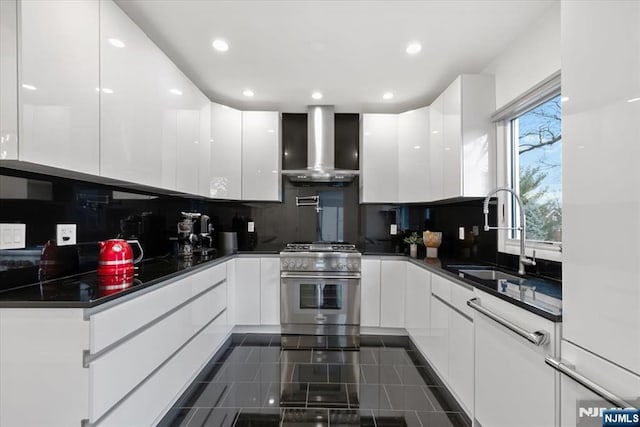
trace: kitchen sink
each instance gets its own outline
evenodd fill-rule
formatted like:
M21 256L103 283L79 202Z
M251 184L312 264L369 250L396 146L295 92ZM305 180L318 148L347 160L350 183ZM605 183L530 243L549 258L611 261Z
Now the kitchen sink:
M458 272L464 276L470 276L477 279L484 280L505 280L514 282L519 283L525 280L523 278L496 270L490 269L478 269L462 270L462 269Z

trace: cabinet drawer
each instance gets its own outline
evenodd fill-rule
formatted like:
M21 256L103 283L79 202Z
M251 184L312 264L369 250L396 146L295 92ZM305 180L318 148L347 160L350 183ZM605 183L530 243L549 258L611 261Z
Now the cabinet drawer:
M167 317L106 353L90 363L90 412L92 420L96 420L170 357L179 348L226 308L226 283L222 283Z
M467 301L473 298L474 294L472 289L468 289L465 287L454 282L451 282L451 299L450 304L462 313L466 315L470 318L473 318L473 310L467 305Z
M434 274L432 278L432 293L439 297L446 302L451 303L451 288L452 284L449 280L438 275Z
M184 302L215 284L226 278L226 265L221 264L178 280L171 284L90 316L91 334L91 353L97 352L132 332L166 313L178 305Z
M152 376L111 412L101 421L100 426L139 426L156 425L163 413L185 389L211 357L220 347L226 336L226 312L222 312L219 317L199 334Z

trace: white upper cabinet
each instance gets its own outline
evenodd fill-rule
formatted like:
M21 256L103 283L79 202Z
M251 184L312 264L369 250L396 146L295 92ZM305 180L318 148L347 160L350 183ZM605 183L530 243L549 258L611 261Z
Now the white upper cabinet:
M0 1L0 59L0 107L0 160L18 160L18 97L17 36L17 2Z
M281 201L281 140L280 136L281 132L280 113L263 111L242 111L242 199L254 201Z
M443 179L442 199L461 197L483 197L495 186L494 145L494 125L489 118L495 109L495 88L493 75L469 75L465 74L458 77L442 94L442 125L438 122L439 112L433 114L434 121L432 131L442 129L442 153L433 153L439 148L435 144L431 153L436 161L441 155ZM437 177L433 184L437 185ZM434 170L434 174L440 171ZM440 108L439 103L436 110Z
M362 114L362 127L360 151L360 203L375 203L398 202L398 114Z
M214 198L238 200L242 199L242 112L238 110L219 104L211 103L211 117L210 168L208 185L206 186L207 196Z
M209 172L209 165L199 161L205 155L207 160L210 154L209 149L210 131L206 134L205 129L210 122L209 111L209 100L188 78L178 71L177 82L172 94L176 96L177 105L176 114L177 137L176 146L176 190L191 194L201 194L200 187L200 168L205 168L207 176ZM200 125L201 120L205 120L205 126Z
M429 106L403 113L398 115L398 202L406 203L415 202L425 202L431 200L430 187L430 111Z
M21 126L19 146L19 160L94 175L99 174L99 59L99 8L97 0L79 0L75 1L23 1L18 3L20 21L18 37L20 49L17 53L20 73L17 83L21 86L11 88L7 95L12 103L15 99L13 94L17 89ZM15 156L16 152L15 137L11 139L11 133L6 134L3 124L3 139L9 139L8 143L2 142L2 158L8 158L7 154ZM5 11L12 6L3 1L3 27L2 38L10 37L10 32L5 32ZM11 69L11 74L3 77L3 110L5 99L5 83L16 72ZM2 62L11 62L4 54L7 50L3 48ZM4 66L1 73L6 74Z
M637 162L640 154L640 3L625 1L595 1L591 2L562 2L562 96L566 101L562 103L563 215L562 225L563 253L563 338L578 346L640 376L640 317L638 309L640 298L640 246L637 241L640 234L640 169ZM610 217L604 228L607 238L607 247L615 250L599 250L594 245L594 224L601 223L603 211ZM605 376L591 378L598 383L605 383Z
M444 189L444 177L443 158L444 154L443 139L444 130L443 129L443 97L442 93L431 105L429 110L430 114L430 134L429 157L429 192L430 200L439 200L443 199Z
M176 189L177 146L179 94L182 75L175 66L129 17L112 1L100 1L100 16L101 128L100 159L101 175L120 180L166 189ZM180 117L183 125L195 119L186 114ZM183 137L194 136L182 129ZM180 156L180 161L188 161L189 157Z

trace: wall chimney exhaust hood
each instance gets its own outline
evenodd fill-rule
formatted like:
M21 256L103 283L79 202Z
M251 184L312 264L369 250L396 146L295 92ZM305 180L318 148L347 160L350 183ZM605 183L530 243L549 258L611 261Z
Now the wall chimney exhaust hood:
M307 169L298 169L282 170L283 175L287 176L292 183L350 183L360 174L358 170L335 169L335 112L333 106L309 106L307 117Z

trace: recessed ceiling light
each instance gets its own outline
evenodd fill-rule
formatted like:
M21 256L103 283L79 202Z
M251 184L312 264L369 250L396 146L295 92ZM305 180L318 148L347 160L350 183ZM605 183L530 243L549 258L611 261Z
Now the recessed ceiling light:
M433 130L432 132L433 134L437 134L440 132L437 130Z
M321 92L317 91L316 91L311 94L312 98L318 100L323 98L323 94Z
M394 96L394 94L392 92L388 91L389 92L385 92L382 97L384 98L382 99L388 100L392 99Z
M406 49L406 52L411 55L414 55L420 52L422 48L421 44L417 42L413 42L409 44Z
M175 88L173 88L169 90L169 92L175 95L181 95L184 93L180 90Z
M107 88L102 88L102 92L108 94L112 94L114 93L113 89Z
M252 97L254 96L254 92L253 91L249 89L245 89L243 92L243 95L247 97Z
M569 101L570 98L566 96L562 97L561 98L561 103L563 103Z
M636 101L640 101L640 97L635 97L637 98L633 98L626 101L629 103L636 102Z
M225 52L229 50L229 46L227 42L221 39L215 39L212 44L213 48L218 51L221 52Z
M421 148L421 146L417 145L416 145L412 147L416 150L417 150Z
M273 133L276 131L273 129L269 129L268 128L267 133Z
M118 39L114 38L109 38L108 41L112 46L119 48L123 48L126 46L124 42Z
M34 86L29 84L22 84L22 87L25 89L34 91L38 89Z

